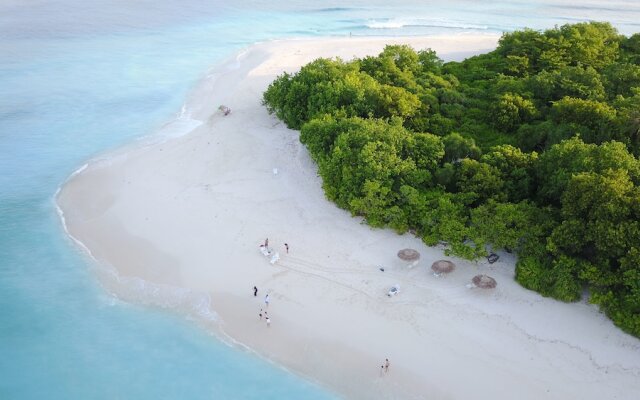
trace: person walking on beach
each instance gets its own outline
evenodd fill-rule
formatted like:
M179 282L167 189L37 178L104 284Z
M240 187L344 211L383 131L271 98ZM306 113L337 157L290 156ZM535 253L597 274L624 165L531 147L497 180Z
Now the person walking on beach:
M284 243L285 248L286 250L287 255L289 250L289 245L286 243Z
M265 303L265 305L268 309L270 299L269 296L269 294L266 294L264 301Z
M260 309L259 315L259 319L262 320L262 315L263 317L262 310L263 309Z
M258 296L257 295L258 290L256 286L254 286L253 289L254 293L254 297Z
M270 316L269 318L267 315L266 320L267 327L270 327L270 322L271 324Z
M384 367L385 373L388 372L390 364L388 357L387 359L386 357Z
M265 239L264 247L268 247L268 238Z

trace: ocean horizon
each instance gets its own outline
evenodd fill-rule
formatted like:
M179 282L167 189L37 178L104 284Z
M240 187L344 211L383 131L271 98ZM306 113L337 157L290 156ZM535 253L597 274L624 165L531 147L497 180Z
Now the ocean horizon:
M434 1L402 1L392 6L382 1L323 2L311 5L298 1L279 6L260 0L228 2L197 0L151 2L146 0L124 2L99 0L90 3L73 0L23 2L0 0L0 205L0 374L0 398L13 399L125 398L148 399L163 398L218 399L289 398L326 399L338 397L312 381L313 377L300 377L244 349L221 340L173 309L174 298L151 304L146 301L122 301L99 282L100 268L66 232L54 199L61 185L90 160L137 140L178 136L194 128L184 104L191 89L217 65L255 42L297 37L396 36L498 34L526 27L544 29L563 24L594 20L611 22L625 36L640 31L640 3L633 1L582 1L580 5L567 1L500 1L487 5L468 0L455 0L446 4ZM200 298L193 300L215 319L215 304ZM145 290L145 282L133 282L132 290Z

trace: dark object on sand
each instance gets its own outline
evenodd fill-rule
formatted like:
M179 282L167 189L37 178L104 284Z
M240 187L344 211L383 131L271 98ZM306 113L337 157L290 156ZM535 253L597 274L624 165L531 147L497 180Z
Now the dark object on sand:
M231 111L232 110L228 107L224 105L220 105L222 106L219 106L219 110L222 111L225 116L229 115Z
M400 289L398 284L397 284L393 286L389 289L389 290L387 294L388 297L392 297L398 294Z
M476 287L485 289L494 288L498 285L495 279L489 276L485 275L478 275L474 277L473 277L472 281L473 283Z
M448 273L452 272L455 268L455 264L450 261L446 260L437 260L439 261L434 262L431 267L433 271L437 274Z
M491 264L495 263L499 258L499 254L498 256L497 254L492 252L487 257L488 262Z

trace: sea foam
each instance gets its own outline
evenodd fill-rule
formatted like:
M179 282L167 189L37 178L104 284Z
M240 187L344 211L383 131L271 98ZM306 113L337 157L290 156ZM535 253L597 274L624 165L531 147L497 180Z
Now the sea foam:
M456 21L419 18L390 18L388 19L375 19L367 21L366 26L371 29L396 29L413 27L414 28L418 27L437 28L459 29L488 30L489 26L486 25L474 24Z

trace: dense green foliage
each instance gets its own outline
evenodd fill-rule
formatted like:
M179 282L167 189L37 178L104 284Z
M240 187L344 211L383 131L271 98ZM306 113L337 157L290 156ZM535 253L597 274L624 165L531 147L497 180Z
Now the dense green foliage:
M428 244L445 243L450 253L469 258L485 256L489 246L519 253L515 279L526 287L564 301L577 301L585 292L618 326L640 337L640 161L640 34L626 39L607 23L592 23L568 25L542 32L527 30L504 34L495 51L458 62L443 63L432 50L416 51L406 46L387 46L379 56L345 62L339 59L319 59L303 67L296 75L280 75L264 93L264 104L290 127L301 131L300 139L317 163L327 197L375 227L389 226L399 232L412 231Z

